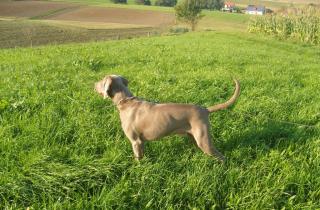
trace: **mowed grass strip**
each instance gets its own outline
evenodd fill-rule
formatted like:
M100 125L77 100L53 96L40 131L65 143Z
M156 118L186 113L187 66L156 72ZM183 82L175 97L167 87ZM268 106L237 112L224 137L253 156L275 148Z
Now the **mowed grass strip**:
M182 209L224 209L228 208L235 209L320 209L320 146L319 120L320 116L319 79L319 47L277 41L271 38L260 38L247 34L207 32L178 36L128 40L111 42L22 49L0 50L0 65L0 208L67 209L157 209L161 208ZM211 132L214 144L229 159L225 166L205 155L186 138L174 136L146 144L146 156L140 163L133 161L131 146L121 130L117 109L108 100L104 100L93 91L93 84L107 74L121 74L130 81L129 87L134 94L152 101L186 103L192 103L206 106L225 101L232 93L235 88L230 76L240 79L242 91L239 99L233 108L211 114Z

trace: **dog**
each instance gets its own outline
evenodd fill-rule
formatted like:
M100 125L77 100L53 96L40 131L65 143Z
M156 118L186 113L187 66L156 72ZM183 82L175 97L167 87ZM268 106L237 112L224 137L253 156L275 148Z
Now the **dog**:
M131 142L135 159L139 160L143 157L144 151L144 142L159 139L170 134L185 134L193 138L197 146L206 154L217 158L219 161L224 162L225 158L211 143L209 118L209 114L216 111L225 109L233 104L237 99L240 93L240 85L238 80L234 79L235 86L235 90L233 95L230 99L223 103L206 108L194 105L186 104L176 104L172 103L160 104L150 102L134 97L128 88L128 80L121 76L115 75L105 76L101 81L95 83L95 90L106 99L110 97L120 114L121 125L125 134Z

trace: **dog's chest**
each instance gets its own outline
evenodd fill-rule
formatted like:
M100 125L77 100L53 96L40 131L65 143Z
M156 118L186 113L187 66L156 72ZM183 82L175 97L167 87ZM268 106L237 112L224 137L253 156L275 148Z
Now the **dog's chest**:
M136 118L136 112L133 110L127 109L129 110L121 111L120 114L121 125L122 127L125 132L129 130L133 130L134 128L134 126Z
M156 124L153 122L155 117L153 113L150 109L150 108L149 104L145 103L143 104L139 104L139 106L131 107L130 108L121 110L120 113L121 127L122 125L123 130L127 136L133 134L140 136L144 136L144 133L151 129L153 131L152 127Z

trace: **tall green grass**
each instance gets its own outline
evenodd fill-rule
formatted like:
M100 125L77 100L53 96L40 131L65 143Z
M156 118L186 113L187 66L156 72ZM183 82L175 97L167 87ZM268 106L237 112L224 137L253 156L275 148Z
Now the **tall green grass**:
M314 44L320 44L320 9L314 6L310 6L302 9L295 9L288 13L282 14L277 14L269 15L253 18L249 21L248 30L251 32L260 32L268 34L274 35L282 39L293 39L298 40L302 42Z
M259 38L254 35L207 32L167 37L162 37L84 44L21 49L0 50L0 209L108 209L294 209L320 209L320 150L319 113L320 107L319 88L319 48L277 41L269 37ZM225 101L233 93L234 87L231 76L240 79L242 89L240 97L233 108L210 115L213 143L227 157L228 162L224 165L205 155L186 138L174 136L146 144L146 155L139 164L133 159L131 146L121 128L117 110L109 100L104 100L93 91L93 84L107 74L121 74L130 81L129 87L134 94L152 101L190 103L206 106Z

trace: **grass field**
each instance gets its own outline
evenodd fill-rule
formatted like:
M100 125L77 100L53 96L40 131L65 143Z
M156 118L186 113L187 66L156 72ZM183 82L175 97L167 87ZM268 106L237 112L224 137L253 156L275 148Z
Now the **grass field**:
M320 146L319 47L278 41L271 38L239 33L213 32L202 32L183 35L107 42L34 48L0 50L0 209L7 209L107 209L296 209L320 209ZM174 136L146 144L146 157L140 162L133 161L131 146L122 131L117 111L110 101L101 99L93 90L93 84L107 74L121 74L130 80L130 88L134 94L152 101L190 103L207 106L224 101L232 94L234 88L230 76L238 78L243 86L240 98L232 109L211 114L211 131L216 147L229 159L224 166L206 156L185 138Z

